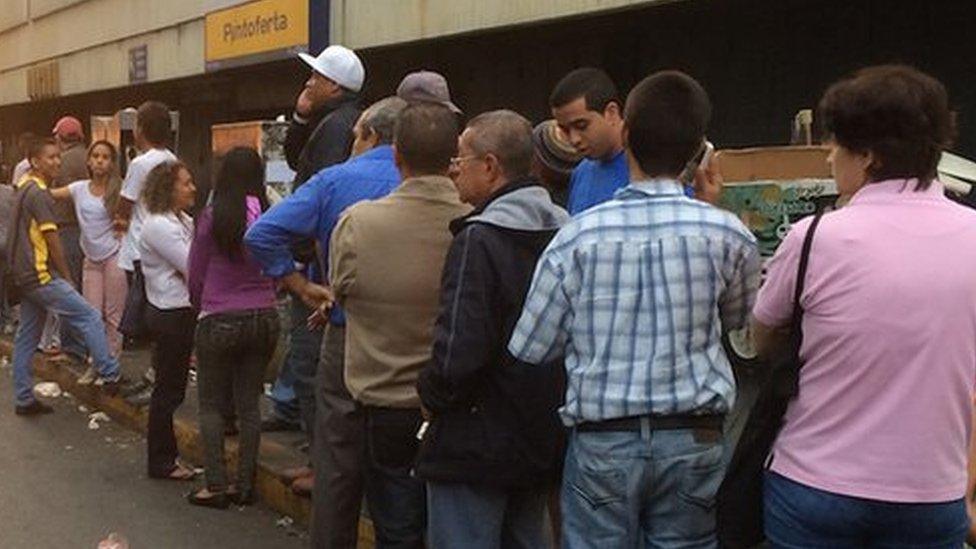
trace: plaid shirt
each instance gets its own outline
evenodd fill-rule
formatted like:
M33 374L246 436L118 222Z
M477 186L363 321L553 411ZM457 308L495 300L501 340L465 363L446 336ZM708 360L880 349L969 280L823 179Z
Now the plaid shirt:
M540 258L526 302L508 348L514 356L533 365L563 354L568 377L565 406L560 410L567 424L652 414L658 415L724 413L731 409L736 394L731 366L721 346L721 332L745 327L759 284L760 261L755 238L733 214L683 196L681 184L668 180L630 184L616 193L615 199L580 214L560 230Z

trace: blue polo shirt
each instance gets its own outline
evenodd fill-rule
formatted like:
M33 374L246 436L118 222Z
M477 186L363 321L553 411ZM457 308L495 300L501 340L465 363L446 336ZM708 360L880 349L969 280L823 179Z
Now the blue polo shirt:
M400 185L400 175L395 165L392 146L380 145L343 163L325 168L312 177L290 196L266 212L248 229L244 240L253 257L259 262L265 275L277 279L296 271L290 245L303 238L313 237L317 240L324 255L325 265L328 265L329 244L332 232L343 212L357 202L381 198ZM330 315L330 322L342 326L345 322L344 313L336 306Z
M589 159L585 159L573 170L570 180L570 189L567 206L568 212L573 215L612 199L616 191L629 183L629 170L625 152L621 151L608 161Z

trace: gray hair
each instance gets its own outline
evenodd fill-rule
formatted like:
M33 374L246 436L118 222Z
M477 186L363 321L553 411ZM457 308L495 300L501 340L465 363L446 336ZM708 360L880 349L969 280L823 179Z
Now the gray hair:
M395 123L400 113L407 105L407 101L395 96L389 96L370 105L363 113L360 120L361 129L374 133L379 137L378 144L391 144L393 140Z
M492 154L497 158L504 173L510 179L526 176L530 173L534 150L532 139L532 124L525 118L512 110L495 110L478 115L468 123L471 149L478 155Z

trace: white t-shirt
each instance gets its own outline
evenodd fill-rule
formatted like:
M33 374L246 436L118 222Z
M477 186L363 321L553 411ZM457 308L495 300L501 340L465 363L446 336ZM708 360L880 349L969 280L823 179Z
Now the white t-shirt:
M141 195L147 175L154 168L164 162L177 160L176 156L167 149L151 149L132 160L128 168L121 190L121 196L135 203L128 230L123 240L119 256L119 265L125 270L130 271L134 269L133 262L140 260L138 244L144 222L148 214L141 199Z
M164 214L150 214L144 221L139 246L142 270L145 280L145 289L148 302L159 309L174 309L190 307L188 285L188 259L193 233L193 219L186 214L169 212Z
M104 205L103 197L93 195L90 189L90 180L80 180L69 184L67 188L71 195L78 220L81 234L80 241L80 246L86 258L92 261L98 262L103 261L117 252L121 245L120 240L113 233L111 216Z

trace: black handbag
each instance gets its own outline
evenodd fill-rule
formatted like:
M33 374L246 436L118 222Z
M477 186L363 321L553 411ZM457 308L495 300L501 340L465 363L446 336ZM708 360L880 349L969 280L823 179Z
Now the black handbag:
M763 517L763 478L772 447L783 425L783 419L790 401L798 394L799 372L802 365L799 355L802 338L801 323L803 312L800 304L813 237L822 215L818 213L808 229L802 247L794 293L792 318L789 328L788 347L781 357L773 364L747 420L741 437L735 450L716 498L717 533L721 546L730 549L744 549L754 547L765 540Z

